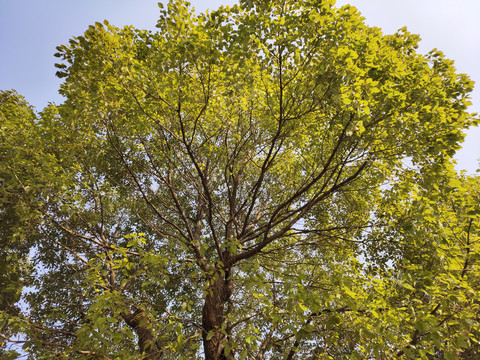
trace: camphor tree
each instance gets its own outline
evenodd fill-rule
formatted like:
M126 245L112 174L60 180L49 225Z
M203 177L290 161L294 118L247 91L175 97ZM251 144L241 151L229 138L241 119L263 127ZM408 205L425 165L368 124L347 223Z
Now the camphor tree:
M394 35L383 35L380 29L367 26L353 7L335 8L334 1L241 1L239 5L197 15L185 1L173 0L160 13L158 33L97 23L59 49L58 76L65 78L60 90L66 102L45 108L36 118L22 98L14 92L2 92L1 132L2 216L12 220L2 224L2 244L18 257L10 266L24 273L26 305L11 311L2 307L0 323L3 344L18 338L29 358L108 359L224 359L457 358L478 355L475 341L479 332L478 271L479 181L454 174L451 159L467 129L479 120L467 111L472 83L467 76L456 74L452 63L435 50L425 56L416 52L419 37L402 29ZM34 256L27 262L25 245Z

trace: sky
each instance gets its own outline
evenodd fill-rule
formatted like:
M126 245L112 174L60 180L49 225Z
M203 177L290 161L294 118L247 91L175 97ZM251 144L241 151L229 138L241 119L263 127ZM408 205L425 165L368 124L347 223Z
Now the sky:
M61 103L63 98L57 93L61 80L55 77L55 46L68 43L68 39L82 34L90 24L106 19L114 26L132 25L138 28L154 30L159 13L157 0L0 0L0 90L16 89L31 104L39 111L50 102ZM422 39L419 51L425 53L434 48L443 51L449 59L454 60L458 72L468 74L478 85L473 94L471 112L480 112L480 0L337 0L337 6L348 4L355 6L363 15L367 24L382 28L385 34L391 34L405 25L410 32L419 34ZM468 131L463 147L456 155L458 162L457 169L473 173L477 169L480 156L480 128L475 128ZM216 8L220 5L231 5L236 2L232 0L212 0L206 1L190 0L198 12Z

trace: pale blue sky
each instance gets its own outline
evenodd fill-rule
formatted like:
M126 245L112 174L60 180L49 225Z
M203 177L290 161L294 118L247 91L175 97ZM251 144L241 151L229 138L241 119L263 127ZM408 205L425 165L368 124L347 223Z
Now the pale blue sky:
M40 111L49 101L60 103L62 99L57 92L60 82L55 76L55 46L68 42L71 37L82 34L89 24L106 19L112 24L118 26L133 25L139 28L154 29L158 15L157 0L0 0L0 89L15 89L24 96L33 105ZM391 33L400 27L407 26L411 32L420 34L422 38L420 51L425 52L435 47L443 51L449 58L453 59L459 72L466 73L478 84L478 89L474 90L472 111L480 112L480 0L337 0L338 5L351 4L358 8L365 17L368 24L380 27L387 33ZM480 156L480 129L469 130L464 147L458 154L458 168L468 170L471 174L477 169ZM203 11L207 8L213 9L222 4L234 4L234 0L221 0L209 1L191 0L197 10Z

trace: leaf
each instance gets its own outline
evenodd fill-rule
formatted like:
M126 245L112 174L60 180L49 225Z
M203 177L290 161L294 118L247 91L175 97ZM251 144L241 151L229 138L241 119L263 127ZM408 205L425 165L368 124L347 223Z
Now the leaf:
M457 352L451 351L446 351L445 350L444 355L445 360L457 360L459 358L457 354L455 353Z

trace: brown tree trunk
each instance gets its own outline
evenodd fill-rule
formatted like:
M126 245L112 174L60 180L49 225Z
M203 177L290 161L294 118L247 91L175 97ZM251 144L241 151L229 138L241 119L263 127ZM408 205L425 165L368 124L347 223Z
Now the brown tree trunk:
M229 300L232 293L232 280L229 275L230 271L226 271L224 276L221 276L220 271L217 271L218 276L216 280L212 280L216 277L212 278L210 287L208 289L203 308L202 321L203 333L202 331L205 360L229 360L225 354L224 349L225 334L219 331L224 320L225 306ZM211 334L212 330L214 332L212 337Z
M152 330L150 326L150 321L145 315L143 309L139 309L133 313L123 314L122 316L125 322L136 334L138 338L139 351L143 355L143 359L154 360L160 360L162 356L162 352L156 340Z

